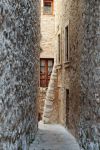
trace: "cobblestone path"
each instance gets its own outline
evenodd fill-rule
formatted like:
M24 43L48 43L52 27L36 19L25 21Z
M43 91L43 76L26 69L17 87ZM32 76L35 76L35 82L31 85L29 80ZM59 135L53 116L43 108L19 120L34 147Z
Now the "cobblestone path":
M72 135L66 130L61 126L59 125L44 125L41 121L39 124L39 129L36 139L31 146L29 150L80 150L78 145L76 141Z

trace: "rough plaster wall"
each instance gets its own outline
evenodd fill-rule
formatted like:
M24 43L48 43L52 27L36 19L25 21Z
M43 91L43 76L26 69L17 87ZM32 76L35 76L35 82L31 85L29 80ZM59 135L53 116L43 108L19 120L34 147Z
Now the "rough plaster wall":
M27 150L29 144L34 138L34 136L37 131L37 115L36 106L38 87L38 78L37 73L38 75L39 55L39 41L40 37L39 24L39 8L40 10L39 0L9 0L1 0L0 3L0 150L16 150L18 149Z

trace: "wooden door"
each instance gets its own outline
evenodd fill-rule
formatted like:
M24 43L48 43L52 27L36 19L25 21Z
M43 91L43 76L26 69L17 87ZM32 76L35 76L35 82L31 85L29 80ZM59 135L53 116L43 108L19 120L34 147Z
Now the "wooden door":
M50 79L52 71L54 60L52 59L40 59L40 87L48 87L48 86Z

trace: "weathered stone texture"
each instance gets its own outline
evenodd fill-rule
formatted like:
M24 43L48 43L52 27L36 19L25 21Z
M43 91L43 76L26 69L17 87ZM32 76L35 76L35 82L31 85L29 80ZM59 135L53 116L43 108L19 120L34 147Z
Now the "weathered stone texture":
M56 21L55 20L56 24L56 40L57 42L55 48L56 46L56 52L57 60L56 58L57 64L56 62L57 67L58 81L58 93L59 109L59 122L65 126L66 126L66 121L68 120L67 117L68 119L68 114L66 112L67 105L66 100L66 90L69 89L69 62L65 61L65 29L68 25L69 27L69 19L70 7L71 1L68 1L64 0L62 4L62 0L58 1L60 2L57 2L56 11L56 17L55 15ZM58 36L60 33L60 40L61 50L60 55L61 59L59 63L58 58ZM67 125L68 127L68 124Z
M43 11L43 0L41 0L41 41L40 46L41 44L41 49L40 58L46 58L46 59L50 58L54 59L55 45L55 0L54 0L54 4L53 8L54 6L53 10L54 8L53 14L49 15L44 14ZM40 89L39 100L39 115L42 115L43 114L44 106L44 102L47 97L46 96L46 91L48 94L48 90L50 89L43 87L45 88L41 87ZM51 84L48 85L51 86Z
M44 107L43 118L43 122L46 123L57 123L58 121L58 99L57 95L58 97L57 92L57 73L55 65L54 65L51 77L48 88L46 95L45 103Z
M32 0L34 1L28 0L5 0L7 1L1 0L0 3L0 150L19 150L17 149L27 150L30 142L34 139L35 134L37 131L37 110L36 106L38 87L38 78L37 73L38 75L39 59L39 43L40 37L39 11L40 7L39 0Z
M64 0L62 5L62 0L57 3L56 21L56 31L57 39L59 34L61 34L61 62L57 66L58 72L58 80L58 87L60 88L58 92L58 98L60 102L60 106L59 111L60 112L59 121L63 124L68 126L71 130L74 135L79 139L80 143L82 149L87 150L99 150L100 148L100 91L100 20L100 1L98 0L97 1L93 0L89 1L77 0L76 1L72 0L68 1ZM69 28L69 62L64 62L65 53L64 52L65 33L64 32L65 28L68 24ZM68 108L69 106L68 121L66 125L66 100L67 102L65 91L67 89L69 89L69 101ZM58 55L58 43L56 43L56 50ZM57 63L58 64L58 60Z
M57 115L56 121L68 127L77 138L79 140L80 146L82 150L100 150L100 20L100 0L90 0L92 1L86 0L64 0L60 0L56 1L55 22L55 34L56 38L55 47L55 57L56 55L55 64L55 68L58 70L55 70L57 76L56 80L57 84L54 84L54 79L51 78L50 87L47 93L44 112L44 119L46 123L55 121L52 116ZM69 60L65 62L65 29L68 25L69 55ZM58 36L60 33L60 63L58 60L59 55L58 44L59 46ZM69 98L65 96L68 89L69 91ZM57 99L55 99L55 92L57 95ZM53 98L53 102L52 100L51 96Z
M83 23L82 25L83 20L82 15L84 11L84 3L80 0L81 1L76 1L72 0L71 3L70 7L69 28L69 52L70 70L70 94L69 111L69 126L75 136L78 136L78 126L80 118L80 99L81 94L80 91L80 65L82 64L80 64L82 44L83 32Z
M55 10L54 9L54 13L53 15L47 15L43 14L43 0L41 0L41 46L42 52L41 50L40 58L54 58L55 44L55 16L54 14L55 14Z
M44 109L44 105L46 97L47 88L41 87L40 87L39 91L38 104L38 110L39 120L42 120L43 113Z
M100 150L100 116L99 112L100 104L100 20L100 1L98 0L97 1L93 0L91 1L85 1L85 11L83 15L84 23L83 27L84 29L83 39L83 43L81 51L81 64L80 69L81 75L80 73L81 85L81 111L80 130L80 139L82 147L84 147L84 149L91 150Z

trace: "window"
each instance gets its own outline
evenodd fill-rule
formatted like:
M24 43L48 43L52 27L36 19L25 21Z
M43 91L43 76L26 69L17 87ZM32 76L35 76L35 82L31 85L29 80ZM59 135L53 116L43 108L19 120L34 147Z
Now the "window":
M58 38L58 63L61 63L61 42L60 44L61 40L60 41L61 38L59 33Z
M53 67L54 61L54 59L40 59L40 87L48 87L48 86L50 79Z
M43 8L44 14L51 15L53 14L53 0L44 0L44 10Z
M69 37L68 32L68 25L65 29L65 61L68 61L69 59L69 42L68 35Z

